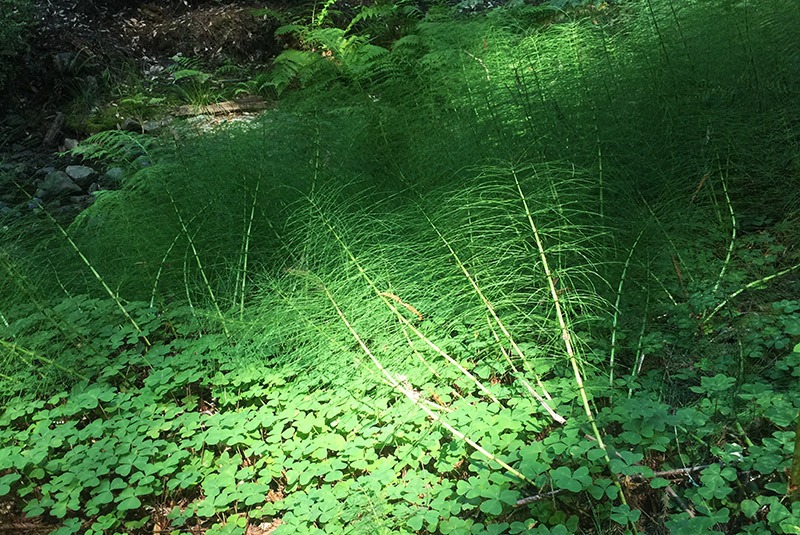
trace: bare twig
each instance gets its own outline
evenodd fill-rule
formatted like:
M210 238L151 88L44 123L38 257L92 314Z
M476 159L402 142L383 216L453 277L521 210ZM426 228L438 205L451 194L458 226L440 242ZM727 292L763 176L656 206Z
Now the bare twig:
M515 506L522 506L533 502L538 501L549 498L558 494L562 492L562 489L557 489L555 490L546 492L523 498L519 499L515 504Z

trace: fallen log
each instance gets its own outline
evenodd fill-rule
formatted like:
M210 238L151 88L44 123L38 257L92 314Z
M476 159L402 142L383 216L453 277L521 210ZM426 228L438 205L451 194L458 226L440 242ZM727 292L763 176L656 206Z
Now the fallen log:
M237 99L205 105L187 105L181 106L174 110L173 115L179 117L183 117L203 115L218 115L262 111L268 107L268 103L260 97L256 96L247 96Z

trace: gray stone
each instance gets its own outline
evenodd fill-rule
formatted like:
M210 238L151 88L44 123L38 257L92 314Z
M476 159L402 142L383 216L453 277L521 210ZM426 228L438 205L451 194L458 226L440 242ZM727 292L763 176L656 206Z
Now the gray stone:
M69 198L70 204L74 205L80 208L80 209L84 209L92 204L97 199L92 195L78 195L76 196L70 196Z
M71 165L66 167L65 173L79 186L84 189L88 187L97 173L95 170L90 167L82 165Z
M75 54L71 52L62 52L53 55L53 62L56 69L59 73L66 73L70 71L74 64L75 60Z
M18 211L5 204L0 204L0 220L9 219L14 219L20 216Z
M125 175L125 170L120 167L110 167L98 181L99 186L104 189L114 189L119 187Z
M40 183L36 192L36 197L46 200L60 197L82 192L81 187L76 184L64 171L53 171L47 175L45 179Z
M151 162L149 158L145 155L142 155L138 157L133 161L133 165L140 167L138 168L143 168L151 166Z
M36 170L35 175L38 176L45 176L57 170L56 169L56 168L48 165L48 166L43 167Z
M70 151L75 149L79 144L79 142L75 139L69 138L65 138L64 143L64 150L66 151Z
M137 121L131 118L125 118L121 124L119 129L139 133L143 133L143 128L141 124Z
M0 174L0 195L7 196L14 195L17 189L14 181L14 177L10 175Z
M163 126L160 121L154 121L146 121L142 126L142 132L146 134L150 134L154 135L158 134L162 130Z

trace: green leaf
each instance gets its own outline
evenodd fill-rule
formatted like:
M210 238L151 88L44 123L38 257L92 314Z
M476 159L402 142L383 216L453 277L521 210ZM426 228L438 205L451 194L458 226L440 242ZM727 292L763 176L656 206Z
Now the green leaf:
M502 502L496 499L489 499L481 502L479 509L483 512L492 515L497 516L501 514L503 509Z
M666 479L659 477L654 477L650 482L651 488L655 489L664 488L670 485L670 481Z
M751 518L754 516L760 507L758 503L752 500L747 499L740 502L740 507L742 512L746 517Z
M413 531L418 532L422 529L424 518L423 516L418 515L409 519L405 524L410 527Z
M60 501L53 505L51 509L51 514L57 518L62 518L66 515L67 507L66 502Z
M787 490L787 482L771 482L764 485L764 489L765 488L774 492L780 495L785 494Z
M120 511L124 511L133 510L137 509L141 507L141 501L135 496L131 496L126 498L117 505L117 509Z
M344 476L343 472L339 470L333 470L326 473L324 477L324 481L329 483L332 482L341 480Z
M21 475L17 473L10 473L0 477L0 496L3 496L9 493L11 489L11 485L20 479L21 479Z
M629 523L636 523L641 515L641 511L637 509L632 510L628 505L618 505L613 507L611 513L611 519L618 524L625 525Z

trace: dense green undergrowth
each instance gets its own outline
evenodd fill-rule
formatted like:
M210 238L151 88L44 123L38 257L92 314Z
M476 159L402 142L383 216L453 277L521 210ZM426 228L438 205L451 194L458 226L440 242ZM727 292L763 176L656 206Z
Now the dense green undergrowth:
M0 495L5 523L59 533L271 533L628 533L799 533L800 451L795 431L800 409L799 174L797 12L791 2L720 3L629 2L586 9L569 16L517 3L456 20L435 10L382 50L352 28L297 27L308 47L277 60L273 83L285 93L281 104L254 122L197 134L178 128L158 140L123 132L100 133L84 154L131 166L122 190L105 193L66 230L38 210L35 224L3 226L0 331L3 411L0 421Z

